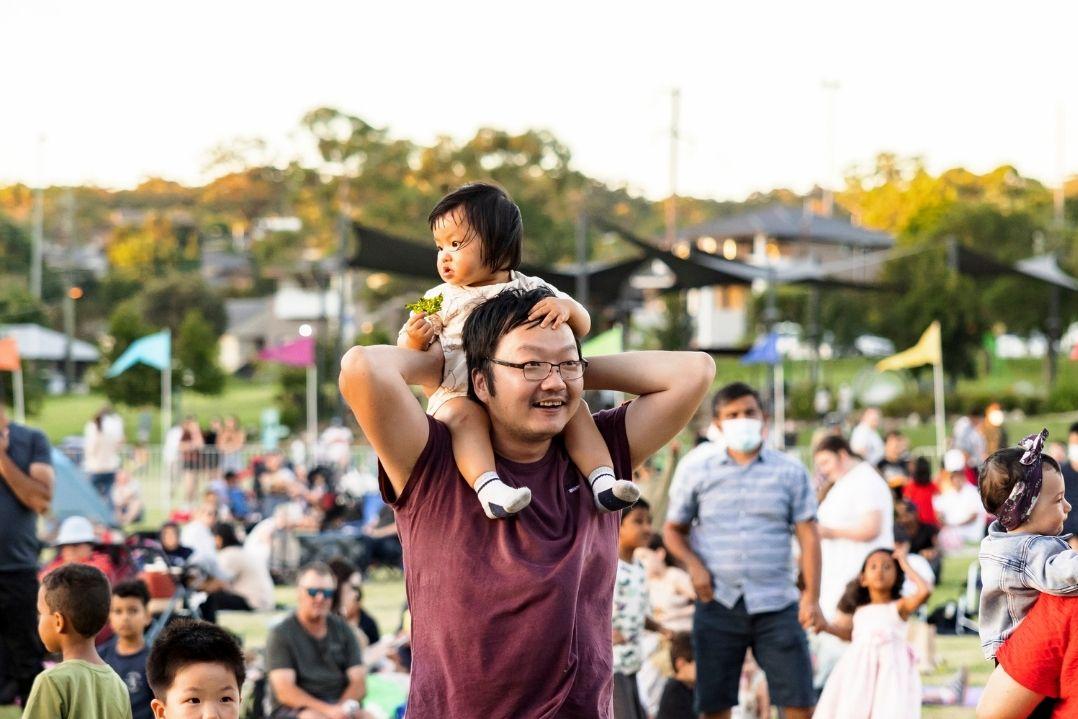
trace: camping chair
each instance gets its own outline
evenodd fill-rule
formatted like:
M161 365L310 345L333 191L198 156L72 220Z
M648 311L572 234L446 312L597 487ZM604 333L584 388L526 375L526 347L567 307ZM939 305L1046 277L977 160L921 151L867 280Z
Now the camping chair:
M977 618L979 611L979 602L981 587L980 564L976 559L968 566L965 588L963 594L957 599L957 608L955 632L958 636L966 632L977 634L979 630Z

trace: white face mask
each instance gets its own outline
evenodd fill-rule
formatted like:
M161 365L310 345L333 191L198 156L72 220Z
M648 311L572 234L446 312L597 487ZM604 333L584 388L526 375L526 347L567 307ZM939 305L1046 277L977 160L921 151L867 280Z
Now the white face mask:
M714 423L709 423L705 435L709 442L724 443L725 440L721 431Z
M759 448L762 443L763 422L759 419L747 418L722 420L721 425L722 432L729 449L738 452L751 452Z
M1078 443L1069 443L1068 446L1067 454L1069 462L1074 465L1078 465Z

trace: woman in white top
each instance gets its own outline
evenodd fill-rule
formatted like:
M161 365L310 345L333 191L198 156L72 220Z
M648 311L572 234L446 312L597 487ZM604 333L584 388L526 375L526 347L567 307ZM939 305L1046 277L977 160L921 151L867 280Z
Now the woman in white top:
M966 456L961 450L951 449L946 452L944 458L944 471L939 480L940 493L933 497L933 505L941 525L939 543L945 553L957 551L967 544L977 544L984 537L986 525L986 514L978 490L965 478Z
M893 500L889 488L876 469L852 452L846 440L839 436L828 436L819 443L813 453L817 473L823 478L825 494L818 508L822 563L821 574L820 605L828 620L834 619L838 603L848 582L858 576L865 558L873 549L893 547Z
M84 426L84 447L83 468L99 495L112 506L111 491L118 471L121 465L120 449L124 441L122 420L112 412L111 407L105 406Z

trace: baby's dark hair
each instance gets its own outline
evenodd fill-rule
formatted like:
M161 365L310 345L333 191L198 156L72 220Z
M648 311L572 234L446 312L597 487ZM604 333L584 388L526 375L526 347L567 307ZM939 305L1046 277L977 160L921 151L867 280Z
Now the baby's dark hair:
M67 564L52 571L43 578L42 584L45 590L44 599L50 611L62 614L77 634L85 638L94 637L107 623L111 605L109 580L98 568L80 564Z
M983 506L990 514L997 514L999 509L1009 496L1016 483L1025 479L1028 468L1019 461L1026 451L1019 447L1012 447L999 450L989 456L980 469L978 476L978 488ZM1041 461L1061 473L1060 464L1048 454L1042 454Z
M242 689L245 676L245 667L242 649L233 635L222 627L205 621L189 619L177 619L167 626L155 641L148 657L146 671L147 681L156 698L163 702L177 675L181 670L193 664L205 663L222 665L236 677L237 689Z
M137 598L143 606L148 606L151 597L147 585L141 580L132 580L118 583L112 589L112 595L116 597L125 598Z
M861 581L869 560L874 555L881 552L893 557L893 550L886 548L878 548L869 552L866 556L858 576L849 582L843 595L837 605L838 610L846 614L853 614L857 608L869 604L871 600L868 588L861 585ZM892 559L895 563L896 575L895 582L891 589L891 599L900 599L902 587L905 581L905 573L901 566L896 560Z
M520 265L522 252L523 224L519 208L502 188L491 184L475 182L460 187L443 197L432 210L428 218L428 224L433 231L442 218L460 208L467 220L475 237L469 237L467 241L479 240L481 244L481 260L492 271L515 270Z
M622 510L621 509L619 524L623 524L626 518L634 511L640 509L650 512L650 505L644 498L640 498L631 506Z
M694 655L690 633L686 632L677 632L672 635L669 648L671 664L676 670L677 666L677 660L681 659L686 662L694 662Z

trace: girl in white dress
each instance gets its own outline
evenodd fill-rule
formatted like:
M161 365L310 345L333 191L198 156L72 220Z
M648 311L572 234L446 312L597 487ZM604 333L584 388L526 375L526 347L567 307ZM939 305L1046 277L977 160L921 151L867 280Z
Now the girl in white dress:
M523 228L519 208L500 187L474 182L452 192L436 204L428 219L438 251L437 268L443 283L424 293L424 300L436 300L437 310L413 312L398 336L397 346L427 352L442 365L442 382L438 388L424 388L429 394L427 413L446 424L451 434L455 459L461 473L476 492L486 515L491 518L505 518L521 510L532 501L529 488L509 486L498 476L490 436L490 422L483 405L469 397L469 374L462 333L466 319L477 306L502 291L548 288L553 294L535 304L528 319L531 324L557 329L564 322L578 339L590 331L590 317L584 307L541 279L519 274ZM582 402L564 429L565 446L572 460L586 478L599 511L619 511L632 505L641 494L633 482L615 477L611 456L586 404ZM508 366L524 373L525 379L538 384L555 371L565 382L582 381L587 362L578 356L556 366L537 360L515 364L500 358L480 358L484 362ZM536 412L557 412L560 399L554 396L535 403Z
M824 630L852 643L829 677L816 708L815 716L831 719L913 719L920 716L922 696L915 652L907 640L907 619L931 594L931 586L908 565L904 553L887 549L876 549L866 558L859 577L851 581L840 603L837 618ZM916 593L905 597L899 596L907 574L916 586Z

